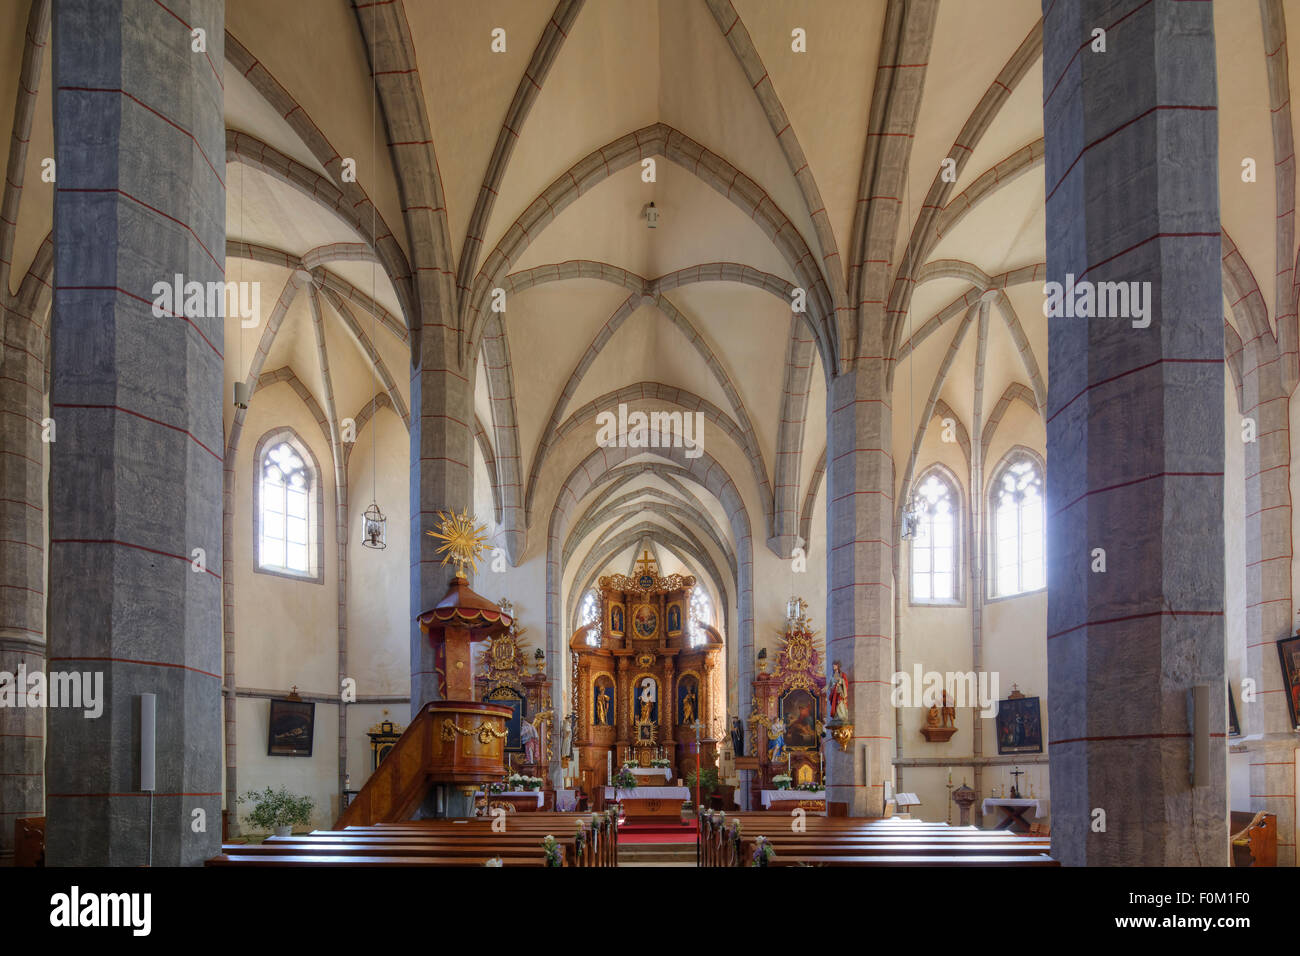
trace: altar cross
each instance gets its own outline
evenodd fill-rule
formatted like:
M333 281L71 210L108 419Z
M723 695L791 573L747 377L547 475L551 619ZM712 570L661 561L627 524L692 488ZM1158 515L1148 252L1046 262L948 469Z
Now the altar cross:
M1021 797L1018 786L1018 778L1025 773L1017 768L1012 771L1011 776L1016 779L1013 784L1012 797L1017 799Z
M643 557L635 562L637 569L640 574L648 574L657 572L657 566L647 549L643 551Z

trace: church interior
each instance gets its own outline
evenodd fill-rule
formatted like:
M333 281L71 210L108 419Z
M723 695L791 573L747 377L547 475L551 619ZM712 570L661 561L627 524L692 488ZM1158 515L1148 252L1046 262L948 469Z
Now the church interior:
M2 0L0 130L11 130L0 220L0 867L194 866L1295 866L1300 776L1300 638L1290 413L1300 382L1293 87L1287 43L1300 3L1148 0Z

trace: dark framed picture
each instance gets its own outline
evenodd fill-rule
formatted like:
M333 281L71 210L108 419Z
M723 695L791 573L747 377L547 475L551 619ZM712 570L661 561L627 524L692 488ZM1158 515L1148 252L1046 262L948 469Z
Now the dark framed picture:
M310 757L312 753L314 732L314 702L283 699L271 699L270 706L268 744L268 756L281 756Z
M1043 753L1040 706L1040 697L1014 697L1000 700L996 720L996 729L999 754Z
M1227 683L1228 715L1228 733L1230 737L1234 737L1241 736L1240 725L1232 689L1232 683L1230 679Z
M513 713L507 720L507 735L504 748L506 752L523 753L523 747L521 726L525 709L525 700L521 694L509 687L500 686L489 692L486 697L486 702L510 707Z
M785 748L796 750L817 750L819 739L816 727L820 717L818 696L803 689L792 689L781 696L779 703L779 711L785 727Z
M1277 642L1284 688L1292 726L1300 729L1300 635L1282 639Z

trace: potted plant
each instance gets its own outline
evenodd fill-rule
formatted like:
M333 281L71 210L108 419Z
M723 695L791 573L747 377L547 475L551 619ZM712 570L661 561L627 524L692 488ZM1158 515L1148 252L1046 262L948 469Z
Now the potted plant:
M698 778L700 801L703 805L719 789L720 783L717 769L705 767L700 769ZM697 779L696 770L691 770L688 774L686 780L687 787L693 795L696 789Z
M656 758L651 760L651 768L670 768L672 765L670 760L661 758Z
M787 790L791 788L792 779L790 775L786 774L779 774L772 777L773 784L777 790Z
M774 847L770 844L765 836L759 836L756 841L753 853L752 861L751 865L757 867L767 867L770 859L774 854Z
M276 791L269 786L262 792L250 791L238 798L237 803L252 802L253 808L246 816L247 823L259 830L273 831L277 837L291 835L293 825L309 825L314 804L310 797L299 797L290 793L283 786Z

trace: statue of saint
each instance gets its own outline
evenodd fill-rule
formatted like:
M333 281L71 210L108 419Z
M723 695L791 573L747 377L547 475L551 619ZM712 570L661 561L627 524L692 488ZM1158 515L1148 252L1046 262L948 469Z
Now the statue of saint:
M609 725L609 699L604 687L596 687L597 725Z
M945 688L942 692L942 701L941 714L942 722L944 727L955 727L955 706L950 704L948 695Z
M927 714L926 723L927 727L939 727L941 722L940 709L937 704L930 707Z
M847 680L838 661L833 663L833 672L830 691L829 707L831 719L848 721L847 701L848 693Z
M683 698L682 709L682 720L683 724L689 724L693 722L695 718L695 707L696 697L694 687L688 687L687 691Z
M656 700L655 682L652 679L646 678L643 683L640 695L640 709L639 720L643 722L651 722L652 718L652 708Z
M520 723L521 739L523 745L525 762L531 764L538 764L538 752L539 740L537 730L533 724L525 720Z
M744 756L744 729L743 724L738 716L733 716L731 722L731 737L734 756Z
M785 727L784 720L778 716L769 732L770 750L769 763L778 763L785 755Z

